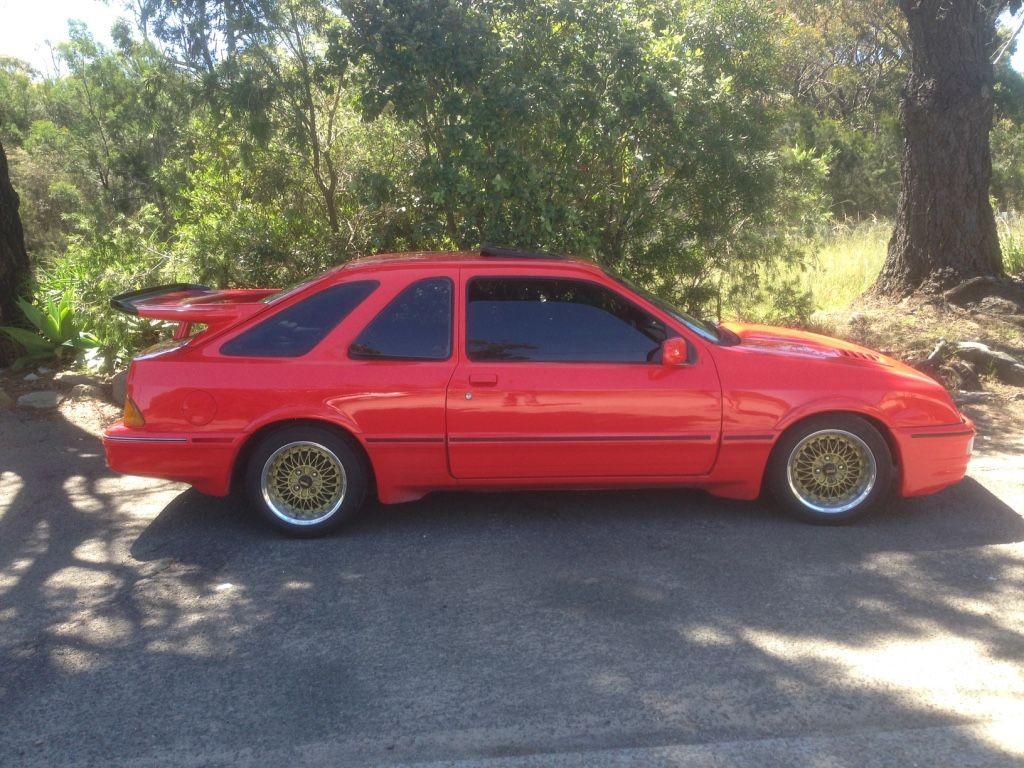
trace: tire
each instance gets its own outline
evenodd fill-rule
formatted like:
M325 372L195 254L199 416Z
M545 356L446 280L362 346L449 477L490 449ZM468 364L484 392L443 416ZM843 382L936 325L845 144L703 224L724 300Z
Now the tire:
M846 414L835 414L815 417L800 423L784 434L773 451L768 470L768 486L779 505L791 514L805 521L818 524L840 524L849 522L868 512L889 496L894 475L891 452L884 438L874 426L863 418Z
M312 426L294 426L277 430L261 439L254 449L246 466L245 487L248 497L264 520L279 531L298 537L316 537L332 531L359 510L365 497L369 473L364 457L346 439L329 429Z

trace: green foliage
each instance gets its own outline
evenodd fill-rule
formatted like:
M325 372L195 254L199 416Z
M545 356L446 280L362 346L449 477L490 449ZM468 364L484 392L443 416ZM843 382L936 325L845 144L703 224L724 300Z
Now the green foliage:
M18 305L25 318L31 323L35 331L9 326L0 326L0 332L6 335L23 349L24 354L15 360L14 367L19 368L33 362L47 360L62 360L69 356L78 356L86 350L98 347L99 341L93 334L83 331L74 311L70 291L60 295L48 297L38 307L23 299L18 299Z
M75 217L77 230L70 235L66 252L58 258L49 259L39 270L38 279L42 292L74 297L74 305L81 323L99 339L93 361L96 366L109 372L122 364L135 352L159 340L161 329L160 323L123 315L111 309L108 302L112 295L148 285L172 282L177 279L169 255L163 251L159 236L159 214L153 206L146 206L133 218L121 216L104 229L96 230L86 216Z
M27 131L33 117L32 80L35 73L25 62L5 56L0 56L0 137L7 148L20 146L23 135Z
M745 2L531 2L453 2L410 0L385 4L355 0L343 6L350 24L339 47L348 54L365 117L371 121L389 113L413 126L424 152L410 176L408 208L417 214L403 241L424 248L473 248L486 241L588 255L693 308L716 294L710 277L725 258L773 258L787 254L773 233L755 239L754 230L771 226L771 207L780 186L787 183L775 150L775 109L761 96L774 88L774 15L760 4ZM741 236L756 249L737 248Z
M396 250L474 248L485 242L587 255L693 311L771 319L800 318L813 309L809 291L821 281L819 265L837 247L828 233L851 217L891 216L896 206L900 144L898 105L908 50L902 14L891 0L366 0L231 0L141 0L136 29L119 23L108 49L75 23L57 50L61 74L43 79L22 62L0 58L0 124L36 276L44 294L72 295L76 317L100 338L99 358L110 368L159 336L160 326L114 313L107 304L111 293L182 279L220 286L289 284L361 253ZM1024 80L1007 65L1009 51L997 69L993 194L1002 210L1016 210L1024 197ZM845 287L861 279L843 270Z

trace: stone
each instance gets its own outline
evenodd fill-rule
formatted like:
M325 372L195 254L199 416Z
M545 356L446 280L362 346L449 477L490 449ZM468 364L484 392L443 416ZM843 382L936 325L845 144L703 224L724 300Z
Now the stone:
M0 389L0 409L5 409L10 407L13 405L13 401L11 398L4 390Z
M980 372L991 372L1002 382L1013 385L1024 386L1024 366L1007 353L995 350L980 342L958 342L954 354L961 359L974 364Z
M36 374L31 372L23 377L23 381L32 382L39 380L39 376Z
M953 359L940 369L944 380L951 383L952 387L959 390L972 392L981 391L982 387L979 375L974 364L958 359Z
M981 311L989 314L1006 315L1012 315L1021 313L1022 309L1017 303L1001 297L995 296L988 296L977 302L977 308Z
M27 393L20 396L17 401L18 406L40 410L49 410L57 407L64 398L59 392L54 391L44 390Z
M119 406L124 406L127 395L126 389L127 375L127 371L122 371L114 376L111 383L112 389L112 393L111 398L114 403Z
M40 374L46 374L51 373L53 369L44 366L40 366L36 371Z

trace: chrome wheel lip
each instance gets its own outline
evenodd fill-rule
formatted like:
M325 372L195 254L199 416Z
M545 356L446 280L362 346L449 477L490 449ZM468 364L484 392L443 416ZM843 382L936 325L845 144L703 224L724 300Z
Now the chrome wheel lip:
M333 516L339 510L345 499L348 487L348 479L344 466L335 453L323 444L308 440L300 440L288 443L277 448L265 461L261 470L260 487L262 498L273 515L289 525L306 527L324 522ZM271 469L279 456L298 447L304 447L320 451L335 465L338 471L340 489L338 497L328 510L315 518L298 517L290 513L276 500L271 492L269 480Z
M877 481L877 466L874 454L864 440L859 436L846 430L838 429L821 429L805 436L794 446L787 459L786 468L787 482L792 493L799 503L811 511L829 515L839 514L855 508L863 502L872 492ZM860 481L864 485L855 497L841 504L835 505L820 504L806 497L799 488L794 475L795 461L800 452L810 443L825 436L833 436L851 442L858 448L864 462L867 476Z

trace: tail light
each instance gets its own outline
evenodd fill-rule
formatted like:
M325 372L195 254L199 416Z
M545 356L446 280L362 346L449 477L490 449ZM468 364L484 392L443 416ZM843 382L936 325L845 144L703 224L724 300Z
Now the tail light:
M145 426L145 420L141 411L131 398L127 397L125 401L123 418L123 422L126 427L137 428L141 428Z

